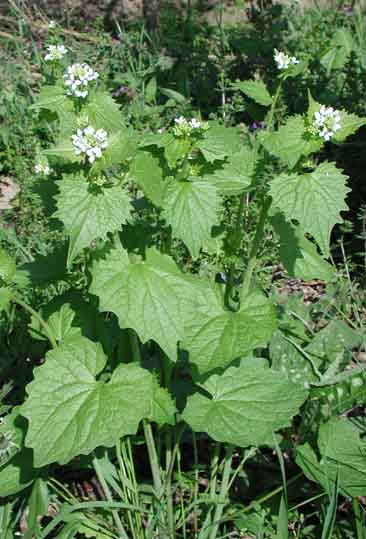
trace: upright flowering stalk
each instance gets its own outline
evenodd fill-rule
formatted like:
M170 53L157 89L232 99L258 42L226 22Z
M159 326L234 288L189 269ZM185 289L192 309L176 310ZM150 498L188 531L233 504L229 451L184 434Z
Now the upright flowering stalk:
M52 62L61 60L66 54L67 54L68 50L64 45L49 45L46 50L47 50L47 53L44 58L46 62Z
M65 84L68 88L67 95L84 98L88 95L88 88L89 82L96 80L100 75L95 71L86 63L80 64L79 62L68 67L66 72L63 77Z
M72 135L72 141L76 155L81 155L87 159L91 163L100 158L104 149L108 147L108 139L107 132L103 129L95 130L92 126L88 126L83 129L78 129L76 134Z
M277 65L277 68L281 70L285 70L289 68L292 64L293 65L299 64L299 60L294 56L290 57L290 56L276 49L274 51L274 59Z
M314 120L312 126L318 135L326 141L329 141L335 134L335 133L341 129L341 117L340 112L332 107L327 107L322 105L318 111L314 113Z

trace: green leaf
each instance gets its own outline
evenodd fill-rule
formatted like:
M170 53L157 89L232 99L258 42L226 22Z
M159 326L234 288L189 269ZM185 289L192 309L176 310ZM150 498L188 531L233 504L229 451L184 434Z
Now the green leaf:
M152 77L147 84L145 88L145 99L147 103L154 103L156 99L157 88L157 84L156 77Z
M136 156L130 168L130 176L137 184L148 198L157 206L162 206L163 202L163 196L164 186L162 170L159 164L159 160L146 151L139 151Z
M0 277L5 283L9 283L12 281L16 271L16 265L15 260L2 249L0 247Z
M94 175L113 166L118 165L134 157L136 151L137 145L135 137L132 131L128 130L114 132L108 136L108 147L103 152L101 158L94 161L91 171Z
M277 213L271 220L273 226L280 239L280 254L281 260L287 272L293 277L304 280L321 279L325 281L329 281L334 277L335 269L319 255L315 245L305 238L300 230L289 223L285 221L282 214Z
M233 154L239 151L242 146L239 133L236 128L228 128L219 124L210 124L209 129L204 133L203 138L199 139L197 143L197 146L201 151L206 161L211 163L217 160L223 160L228 156Z
M150 416L152 397L152 375L134 363L119 365L107 383L96 380L96 376L102 371L106 363L106 358L100 345L79 336L64 343L55 350L48 352L46 362L34 370L34 381L27 386L28 397L20 412L28 419L29 426L25 444L33 449L35 466L42 466L56 461L64 465L77 455L89 453L100 445L112 447L121 436L135 434L142 418Z
M160 386L155 380L153 393L152 412L150 419L155 422L160 426L162 426L166 424L173 425L175 424L175 418L176 408L172 398L169 392L164 388Z
M0 287L0 313L8 308L9 305L12 297L12 293L10 289L5 287Z
M61 108L63 111L67 110L71 111L73 107L72 102L67 96L65 90L63 86L53 85L55 86L43 86L40 91L38 98L34 104L30 106L30 110L45 109L58 113Z
M186 322L185 333L186 337L182 347L188 351L190 361L196 365L200 373L206 373L218 368L225 367L238 357L243 357L256 348L267 344L276 328L276 317L274 307L260 292L252 292L242 303L239 312L231 312L225 308L219 287L208 284L196 290L195 295L196 302L193 306L192 318Z
M94 95L89 103L83 108L82 113L87 115L89 123L97 129L102 128L110 133L121 130L124 126L123 116L119 106L107 92L99 92Z
M349 190L346 186L347 177L332 163L323 162L312 173L299 175L295 174L282 174L276 177L270 184L270 194L273 200L273 207L280 209L283 213L287 220L296 220L303 231L312 235L325 255L329 256L329 248L330 236L333 226L337 223L342 222L340 212L348 209L344 201Z
M348 137L353 134L361 127L366 124L366 118L361 118L354 114L350 114L343 110L340 111L341 119L341 129L334 134L333 139L338 142L342 142Z
M276 131L272 133L262 131L258 136L260 141L268 152L281 160L287 166L291 169L295 167L301 156L307 156L319 150L322 146L322 141L313 137L305 131L305 126L304 119L300 116L293 116L288 120L286 124L282 126Z
M234 196L245 192L251 185L256 170L257 158L258 160L257 152L253 149L245 147L238 152L229 157L228 161L222 165L222 167L217 169L211 174L204 176L204 180L208 180L216 186L220 194L228 196Z
M309 479L319 483L329 492L334 488L334 484L338 475L340 489L343 495L355 497L364 495L366 480L366 442L360 437L361 432L348 418L335 418L320 426L318 440L318 444L322 459L319 461L313 449L307 444L299 447L296 461Z
M307 394L305 390L285 379L281 374L266 367L256 357L243 362L240 367L231 367L219 375L213 375L200 386L206 393L196 393L188 398L187 405L183 413L183 418L192 428L196 432L205 432L216 441L234 444L242 447L268 445L273 445L273 431L289 426L292 418L296 415Z
M268 91L266 86L263 81L251 80L246 81L240 81L233 84L233 88L237 89L239 90L259 104L267 107L272 104L272 97Z
M301 351L300 345L298 348L286 338L285 334L281 331L276 331L273 336L270 345L271 368L282 373L292 382L301 385L306 388L309 388L311 383L319 381L319 379L314 372L312 364Z
M42 153L43 155L53 157L58 157L66 161L77 163L81 163L83 159L81 155L76 155L74 147L71 140L64 140L59 141L56 145L50 148L43 150Z
M320 63L326 68L328 77L333 69L342 69L346 63L354 47L354 41L351 33L345 29L339 28L335 33L331 42L330 48L320 57Z
M164 139L164 149L165 157L167 161L170 168L176 168L177 162L186 157L188 153L191 146L191 141L187 138L177 138L169 134L163 135Z
M159 88L160 93L180 104L186 104L187 100L185 96L180 93L168 88Z
M130 263L126 251L119 249L115 249L108 254L105 259L95 263L92 269L92 284L89 292L99 297L101 311L110 311L116 314L121 328L131 328L135 330L143 343L151 339L157 342L171 360L176 360L177 354L177 342L183 339L182 306L182 300L178 292L179 284L182 279L172 259L159 253L154 249L148 249L145 261Z
M40 472L33 468L33 463L32 452L28 449L24 449L23 444L23 440L27 427L25 419L19 415L19 407L14 407L9 415L4 417L0 425L0 436L5 436L6 444L10 449L6 452L1 454L0 471L0 497L4 497L12 495L26 488L37 476Z
M36 256L35 260L24 264L18 267L14 279L15 283L20 287L25 288L28 286L43 285L60 280L66 277L67 251L67 243L57 246L54 252L43 255Z
M173 236L180 238L185 244L194 258L198 257L201 248L205 241L210 239L212 227L218 223L219 198L215 186L207 182L201 181L179 181L173 180L168 185L165 192L164 201L164 208L163 215L169 225L171 225Z
M128 197L120 186L100 187L91 184L81 175L76 176L65 176L63 180L58 182L60 192L57 198L57 211L54 216L61 220L70 239L68 258L69 265L77 255L94 240L98 238L106 239L108 233L120 230L122 226L130 216L131 207Z

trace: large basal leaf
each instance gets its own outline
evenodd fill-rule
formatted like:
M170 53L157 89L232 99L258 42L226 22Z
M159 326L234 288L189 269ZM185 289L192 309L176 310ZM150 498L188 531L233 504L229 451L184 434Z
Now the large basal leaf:
M34 370L34 379L27 387L28 397L20 412L28 419L29 427L26 439L26 445L33 449L35 465L42 466L56 461L64 465L77 455L89 453L98 446L113 446L120 437L135 433L141 420L150 415L153 395L153 379L151 374L136 364L122 364L118 366L107 383L95 379L105 366L106 358L100 345L78 336L46 354L46 362Z
M172 180L166 188L164 199L164 210L163 215L169 225L171 225L173 236L180 238L186 245L193 257L198 257L201 248L205 241L210 239L212 227L218 223L219 198L215 186L207 182L201 181L179 181Z
M263 81L257 80L250 80L246 81L242 81L234 83L233 86L234 88L239 90L259 104L267 107L272 104L272 98L268 91L266 86Z
M296 220L303 231L312 235L325 255L329 255L329 246L331 230L336 223L343 222L339 212L348 210L345 199L349 190L346 185L347 177L332 163L323 162L312 173L299 175L295 174L290 175L282 174L276 177L270 184L270 194L273 200L273 207L280 209L287 220Z
M198 392L188 398L187 405L183 413L183 419L197 432L206 432L216 441L235 444L242 447L268 445L273 445L273 433L279 429L289 426L293 417L298 413L299 408L307 396L305 389L292 383L281 374L268 368L256 358L247 358L238 368L234 367L229 368L221 375L214 375L201 385L206 394Z
M259 140L268 152L281 160L290 169L294 168L301 156L307 156L319 150L322 145L321 139L315 138L305 132L305 125L304 120L300 115L289 118L286 124L282 126L276 131L272 133L263 131L259 135Z
M53 215L61 220L70 239L68 258L69 265L75 257L94 240L98 238L105 239L108 233L120 230L122 226L130 216L131 205L127 196L120 186L100 187L91 184L80 174L79 176L65 176L63 180L58 182L60 192L57 198L57 212Z
M162 206L163 202L163 193L164 187L162 170L159 164L159 160L146 151L139 151L134 159L130 169L130 176L142 190L148 199L149 199L157 206Z
M242 303L239 312L230 311L224 307L222 294L219 288L208 284L206 287L197 288L195 295L196 304L191 303L193 310L191 320L186 319L185 339L182 345L189 353L189 359L197 368L200 373L206 373L218 368L224 368L239 356L244 356L259 346L263 346L268 343L276 327L276 317L274 307L260 292L252 292Z
M123 117L119 106L107 92L99 92L92 96L92 97L88 104L83 109L82 113L87 115L89 123L98 129L103 128L108 132L112 132L120 130L124 127Z
M319 483L328 491L332 489L337 476L341 492L347 496L354 497L366 495L366 443L361 437L361 431L346 418L335 418L320 426L318 444L321 456L320 462L313 448L308 444L299 447L296 461L309 479Z
M121 249L115 249L108 254L105 259L95 263L92 269L92 284L89 292L99 297L101 311L110 311L116 314L121 328L131 328L136 331L142 342L152 339L157 342L171 360L175 360L177 356L177 342L183 339L183 324L182 299L178 292L177 283L180 279L179 273L172 259L159 253L153 249L148 250L145 261L130 263L126 252Z
M280 254L281 260L285 268L289 275L296 278L305 280L320 279L327 281L331 280L334 276L335 269L319 255L315 245L305 238L302 231L285 221L282 215L278 213L271 219L275 232L279 235L280 241Z
M197 146L201 151L206 161L211 163L217 160L224 160L229 155L231 155L239 151L241 146L241 142L238 130L235 128L228 128L222 125L216 124L211 124L208 130L204 134L202 138L197 142Z
M215 185L220 194L228 196L238 195L247 190L250 186L256 170L257 156L257 152L253 149L245 147L238 152L229 157L228 162L224 163L221 168L217 168L213 173L205 176L204 179L209 181Z

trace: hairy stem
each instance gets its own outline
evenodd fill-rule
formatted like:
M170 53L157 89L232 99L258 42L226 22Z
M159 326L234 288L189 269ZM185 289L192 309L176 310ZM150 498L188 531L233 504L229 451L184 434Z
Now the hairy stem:
M268 211L270 206L270 199L266 198L263 202L262 206L259 220L250 253L248 265L244 275L243 285L242 292L244 298L249 292L253 274L256 267L258 261L257 256L263 240L264 233L264 229Z
M268 118L268 122L267 124L266 131L268 132L271 130L273 122L274 116L275 111L282 87L282 81L280 81L277 87L275 95L274 95L271 107Z

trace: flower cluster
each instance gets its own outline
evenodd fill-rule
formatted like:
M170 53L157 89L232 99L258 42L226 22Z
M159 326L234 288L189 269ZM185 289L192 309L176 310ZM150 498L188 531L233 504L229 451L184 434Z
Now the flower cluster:
M174 120L175 124L173 131L176 136L190 136L194 130L200 130L205 127L202 122L194 118L188 121L187 119L181 116Z
M51 171L51 168L50 168L48 163L47 160L39 160L35 165L34 170L37 175L42 175L46 176L50 175Z
M75 154L86 156L89 162L92 163L102 156L102 151L108 147L107 132L103 129L96 130L91 126L87 126L86 128L77 130L76 134L72 135L72 142L75 149Z
M63 45L49 45L47 48L48 53L44 56L45 61L57 61L62 59L64 55L68 52L68 49Z
M315 112L313 124L312 124L316 131L318 135L326 141L329 141L333 137L336 132L340 130L341 126L341 117L340 112L332 107L327 107L322 105L319 110L320 111Z
M88 90L87 88L90 81L96 80L100 75L95 71L86 63L80 64L79 62L68 67L67 72L63 75L65 84L68 88L67 95L73 95L77 97L85 98L88 94Z
M299 64L299 60L295 57L293 56L291 57L286 54L275 49L274 55L274 59L277 65L278 69L282 70L286 70L287 69L292 65L294 65Z

